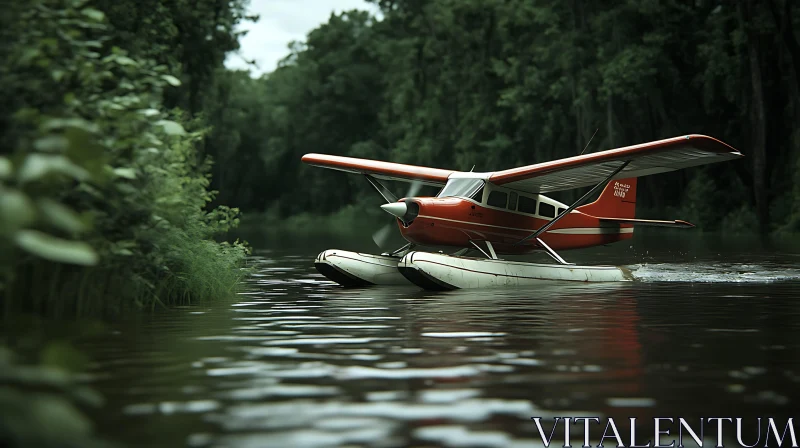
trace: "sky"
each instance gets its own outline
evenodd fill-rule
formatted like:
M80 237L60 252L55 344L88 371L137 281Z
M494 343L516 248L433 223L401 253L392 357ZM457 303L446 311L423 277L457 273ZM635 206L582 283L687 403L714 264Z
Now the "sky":
M247 22L239 26L241 30L248 30L248 34L240 39L240 49L238 53L229 53L225 63L226 67L234 69L250 69L253 76L273 71L279 61L289 54L288 45L291 41L303 41L311 30L328 21L331 14L354 9L376 11L375 7L364 0L250 0L248 14L260 14L260 19L257 23ZM242 58L249 60L255 60L258 66L258 70L248 65Z

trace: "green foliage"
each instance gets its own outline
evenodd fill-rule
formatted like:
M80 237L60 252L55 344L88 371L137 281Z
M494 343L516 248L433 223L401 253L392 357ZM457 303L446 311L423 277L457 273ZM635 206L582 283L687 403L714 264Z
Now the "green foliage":
M102 405L102 399L92 390L79 384L73 376L62 365L75 366L75 350L63 344L55 344L44 348L42 364L29 364L21 362L5 347L0 344L0 439L6 447L106 447L113 446L96 438L92 422L84 415L84 410Z
M205 113L212 90L207 87L214 82L215 73L222 65L227 53L239 49L238 38L244 33L236 30L236 25L245 20L254 20L258 17L245 15L246 0L219 1L215 0L173 0L169 1L153 0L120 1L115 0L94 0L93 4L105 13L113 29L109 42L121 48L125 48L134 60L152 60L169 68L169 74L162 78L174 86L180 84L181 88L168 91L164 98L168 107L181 107L193 116Z
M384 84L379 42L373 28L373 19L365 12L349 12L331 18L330 22L313 31L304 45L295 45L276 71L259 80L250 79L244 72L228 72L218 76L214 90L216 95L207 114L213 129L205 148L217 161L213 173L214 185L221 193L220 202L264 211L278 199L281 215L287 215L310 211L321 213L331 212L360 194L370 194L362 179L344 179L334 176L326 177L301 165L298 160L304 153L313 151L385 158L390 155L377 134Z
M749 156L741 161L661 175L639 190L639 204L658 213L679 208L698 218L703 229L753 229L751 208L764 201L772 203L770 216L755 216L776 228L800 216L783 194L796 188L794 155L800 149L794 130L800 113L800 56L789 47L800 28L800 4L778 0L727 2L638 1L472 0L373 0L381 9L381 21L357 10L336 15L289 48L289 54L274 72L254 80L239 72L217 76L209 116L213 131L204 148L220 162L214 169L214 187L223 192L223 201L250 210L264 211L276 204L282 216L304 213L326 215L371 193L364 180L302 166L298 161L304 153L319 152L465 170L489 171L577 155L596 131L589 152L693 133L716 136ZM756 101L751 53L756 54L767 116L766 146L757 143ZM755 183L758 174L765 177L766 185ZM744 13L739 8L746 3L753 7Z
M216 193L209 190L211 161L197 152L207 132L199 120L185 117L181 110L166 111L162 103L164 92L181 84L165 65L137 57L111 43L113 36L105 14L74 0L43 0L16 6L17 23L3 33L10 43L7 62L0 70L1 95L12 104L2 113L2 143L13 152L0 158L0 220L3 224L0 234L0 264L4 271L6 309L17 307L42 312L92 310L96 312L116 312L135 303L142 305L220 296L230 291L241 274L239 267L247 249L241 243L217 244L212 237L238 224L238 209L205 209ZM55 295L49 282L41 283L42 274L58 285ZM85 268L59 267L51 262L90 266ZM104 296L113 291L113 301Z
M758 227L757 219L752 208L741 203L741 199L749 194L747 190L735 177L731 179L724 176L715 177L710 174L707 168L699 170L698 174L687 185L681 208L677 211L680 215L694 224L704 231L712 231L739 234L753 233ZM721 183L731 186L726 190L722 190L717 186Z

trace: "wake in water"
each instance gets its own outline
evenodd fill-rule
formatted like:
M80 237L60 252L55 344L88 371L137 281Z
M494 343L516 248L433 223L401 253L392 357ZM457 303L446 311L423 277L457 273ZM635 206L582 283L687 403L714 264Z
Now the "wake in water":
M763 283L793 281L800 280L800 269L783 265L771 264L711 263L653 263L626 266L631 270L635 280L646 282L691 282L714 283Z

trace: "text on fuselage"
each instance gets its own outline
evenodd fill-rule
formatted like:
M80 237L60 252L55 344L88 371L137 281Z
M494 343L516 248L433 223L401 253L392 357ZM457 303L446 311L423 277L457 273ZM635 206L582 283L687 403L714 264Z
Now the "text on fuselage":
M618 182L614 182L614 196L622 198L626 198L625 197L630 188L630 184L622 184Z

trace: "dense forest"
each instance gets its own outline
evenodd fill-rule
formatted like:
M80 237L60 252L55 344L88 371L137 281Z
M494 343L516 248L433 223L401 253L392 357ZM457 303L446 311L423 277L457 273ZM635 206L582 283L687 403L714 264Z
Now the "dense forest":
M84 297L120 289L130 296L118 300L146 304L215 295L235 283L246 248L241 244L216 243L213 238L239 223L239 210L280 218L301 214L332 215L346 205L375 206L377 198L362 179L303 166L299 161L303 153L319 152L467 170L489 171L576 155L585 148L596 151L689 133L708 134L726 141L747 155L746 159L643 179L640 194L641 212L694 220L702 229L768 233L800 227L799 151L800 49L797 33L800 4L786 0L573 2L505 0L373 0L378 16L362 10L333 15L302 42L292 42L277 69L255 80L248 72L225 70L224 59L238 48L238 24L248 19L245 1L183 1L39 0L12 4L3 16L0 112L0 196L2 289L27 309L72 312ZM41 278L52 278L61 286L57 295ZM119 303L102 303L112 311Z
M763 232L797 229L800 215L800 179L796 175L800 152L800 44L800 3L787 0L556 1L552 0L378 0L379 19L359 10L331 16L328 22L309 33L305 42L292 43L287 56L273 72L254 80L245 72L227 72L215 80L212 119L216 126L205 144L216 161L212 184L220 193L219 201L249 211L268 211L275 218L311 211L316 214L334 213L347 203L373 207L380 202L361 178L300 165L303 153L318 152L465 170L491 171L579 154L597 131L587 151L596 151L691 133L707 134L731 144L747 156L743 160L646 178L640 182L639 199L642 217L689 219L706 231Z
M88 306L81 298L125 291L96 306L111 313L128 303L151 305L219 294L236 283L247 247L214 241L239 222L239 211L279 219L297 215L330 216L349 204L357 210L374 209L380 200L363 179L304 166L299 158L310 151L466 170L489 171L576 155L583 150L596 151L690 133L708 134L735 146L747 156L744 160L644 178L638 194L642 217L689 219L708 231L774 232L800 228L800 130L800 84L799 3L786 0L687 0L613 2L577 0L371 0L375 9L334 14L301 42L292 42L277 69L258 78L223 67L226 56L239 48L238 24L249 20L246 0L160 1L38 0L10 4L0 20L3 65L0 69L0 267L5 307L68 315ZM582 192L566 192L563 201Z
M576 0L372 0L377 12L354 11L333 15L302 42L292 42L277 69L259 78L223 67L226 57L239 48L239 24L259 18L247 15L247 0L34 0L5 3L0 20L0 253L0 310L6 330L20 312L46 317L113 316L131 308L153 308L229 295L246 272L246 244L219 242L239 221L239 210L276 221L289 217L335 215L342 210L371 210L382 201L361 178L302 166L301 155L317 152L465 170L489 171L576 155L584 149L595 151L690 133L710 134L743 151L746 159L647 178L640 183L639 200L649 217L690 219L706 231L769 232L800 230L800 35L800 2L785 0L632 0L624 2ZM29 342L20 358L20 341L4 335L0 342L0 444L12 446L96 446L91 425L74 407L97 406L101 399L62 373L81 364L68 343L43 348Z

